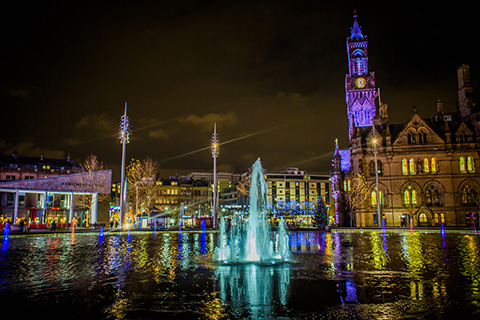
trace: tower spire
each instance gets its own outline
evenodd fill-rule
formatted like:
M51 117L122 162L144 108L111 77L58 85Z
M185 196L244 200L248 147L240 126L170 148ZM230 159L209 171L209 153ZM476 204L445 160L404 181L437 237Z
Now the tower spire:
M357 16L356 9L354 9L353 16L354 21L353 26L350 30L351 32L351 39L355 39L356 40L360 39L364 39L364 37L360 27L357 21Z

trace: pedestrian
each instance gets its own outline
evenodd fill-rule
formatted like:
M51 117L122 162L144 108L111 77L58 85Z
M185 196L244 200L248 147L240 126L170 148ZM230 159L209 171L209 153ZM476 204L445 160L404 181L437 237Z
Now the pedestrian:
M24 231L24 221L22 218L19 223L19 231L22 232Z
M56 231L56 224L55 219L53 222L52 220L51 227L50 231Z

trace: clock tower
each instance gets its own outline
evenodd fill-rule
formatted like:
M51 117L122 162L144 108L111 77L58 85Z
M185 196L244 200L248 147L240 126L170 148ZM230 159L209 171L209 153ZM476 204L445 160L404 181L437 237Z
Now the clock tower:
M372 120L375 116L376 109L375 106L375 99L377 95L377 91L375 84L374 72L368 72L368 56L367 49L368 43L367 36L364 36L356 19L357 15L354 15L354 22L353 26L350 30L352 34L347 38L348 70L345 79L347 113L349 125L349 138L352 138L353 127L367 127L372 126Z

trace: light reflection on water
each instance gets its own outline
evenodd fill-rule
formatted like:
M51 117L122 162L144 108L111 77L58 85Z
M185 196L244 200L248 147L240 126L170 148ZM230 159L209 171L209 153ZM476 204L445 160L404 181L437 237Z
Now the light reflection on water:
M274 266L244 265L218 265L210 260L215 247L217 234L213 232L158 232L152 233L56 234L45 236L10 236L0 242L0 295L2 303L14 309L22 308L27 300L29 307L24 313L42 308L54 307L59 318L80 308L83 316L94 318L126 319L170 317L219 319L224 318L308 318L320 314L333 319L351 318L358 319L385 318L391 319L410 318L448 318L452 317L473 318L480 316L480 239L472 233L384 232L367 231L349 232L299 232L290 232L290 244L296 262Z

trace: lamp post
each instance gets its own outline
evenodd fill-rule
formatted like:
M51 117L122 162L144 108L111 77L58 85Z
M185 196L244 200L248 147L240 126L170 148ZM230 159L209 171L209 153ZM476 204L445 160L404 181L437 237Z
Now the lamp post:
M121 118L119 132L119 139L122 146L122 153L121 176L121 180L120 203L120 208L119 227L122 228L124 215L124 204L126 196L126 189L125 176L124 178L125 172L125 158L126 146L129 142L129 137L131 133L129 119L127 115L127 103L125 102L124 114Z
M377 146L377 141L375 137L375 129L373 126L373 140L374 154L375 168L376 194L377 212L377 216L378 226L380 227L381 220L380 209L380 201L378 185L378 175L377 156L377 151L376 144Z
M216 228L216 222L217 200L217 180L216 163L216 159L219 154L219 146L218 137L216 131L216 123L214 123L214 133L212 134L211 145L211 151L213 159L213 172L214 176L213 191L213 207L212 211L213 221L213 228Z

